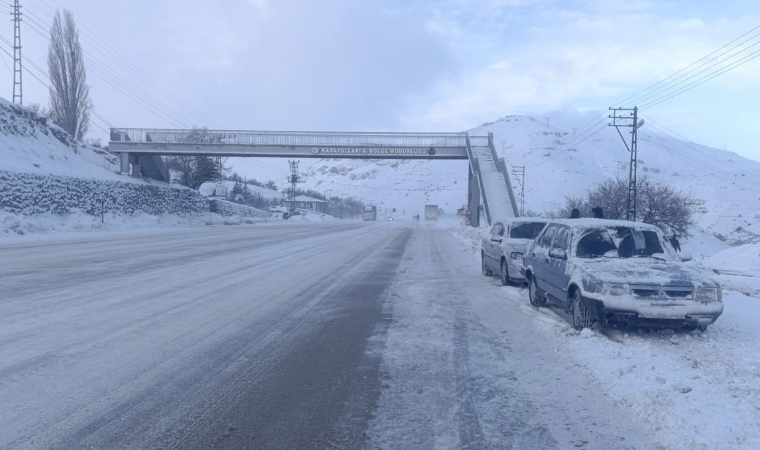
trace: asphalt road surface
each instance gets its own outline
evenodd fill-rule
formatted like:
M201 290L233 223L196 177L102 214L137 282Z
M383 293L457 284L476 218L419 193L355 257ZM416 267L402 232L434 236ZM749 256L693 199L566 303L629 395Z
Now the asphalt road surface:
M477 305L482 297L499 293L495 283L477 275L478 267L463 267L460 248L446 230L422 225L339 223L335 224L272 224L29 245L0 245L0 449L477 449L654 448L623 407L612 403L562 355L536 341L523 315L497 317Z

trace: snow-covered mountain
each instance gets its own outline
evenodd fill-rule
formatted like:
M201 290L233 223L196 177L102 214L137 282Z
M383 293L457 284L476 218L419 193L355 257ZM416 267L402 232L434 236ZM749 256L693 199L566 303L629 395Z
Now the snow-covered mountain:
M493 134L497 149L506 159L510 166L526 166L526 210L541 213L555 209L564 203L565 196L581 194L607 177L628 175L629 153L615 130L603 122L594 126L587 126L598 113L581 114L564 112L548 114L537 118L522 116L508 116L468 131L473 135ZM639 132L639 173L648 175L655 182L665 182L690 193L704 203L697 217L699 227L712 234L719 234L734 242L756 238L760 233L760 163L729 152L692 143L674 136L659 124L647 122ZM300 161L306 187L318 190L330 190L330 195L347 194L387 208L396 207L402 220L422 211L424 203L434 203L451 213L467 201L467 161L353 160L330 159L324 160ZM513 179L515 190L519 195L519 183ZM591 136L584 130L599 131Z

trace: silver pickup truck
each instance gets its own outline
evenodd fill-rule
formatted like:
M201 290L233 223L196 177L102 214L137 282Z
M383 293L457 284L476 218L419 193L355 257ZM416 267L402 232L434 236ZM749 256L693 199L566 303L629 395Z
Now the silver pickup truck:
M526 249L523 261L523 272L529 283L529 297L531 305L542 306L549 299L559 302L572 314L575 329L589 327L595 322L610 323L615 322L646 326L662 326L704 330L722 314L723 308L721 287L714 279L683 262L691 259L691 255L677 253L658 227L635 222L591 219L566 219L550 221L541 233Z

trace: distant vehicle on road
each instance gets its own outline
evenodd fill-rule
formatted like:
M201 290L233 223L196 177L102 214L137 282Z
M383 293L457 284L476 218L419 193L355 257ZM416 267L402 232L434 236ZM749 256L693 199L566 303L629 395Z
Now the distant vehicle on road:
M365 221L376 221L377 219L377 207L373 205L367 205L363 207L362 218Z
M525 277L521 273L523 255L527 244L533 240L541 232L548 220L544 219L516 218L495 222L491 228L490 235L482 240L481 247L482 273L488 277L495 273L499 275L503 286L513 282L526 282Z
M427 221L436 221L438 218L438 211L439 209L437 205L425 205L424 216L424 220Z
M572 313L572 324L578 330L596 323L622 323L631 325L676 327L703 331L722 314L723 308L721 287L713 278L682 262L692 260L689 253L677 254L658 227L641 223L598 219L568 219L550 221L537 238L526 249L523 261L524 276L529 280L529 296L531 305L542 306L550 299L556 301Z

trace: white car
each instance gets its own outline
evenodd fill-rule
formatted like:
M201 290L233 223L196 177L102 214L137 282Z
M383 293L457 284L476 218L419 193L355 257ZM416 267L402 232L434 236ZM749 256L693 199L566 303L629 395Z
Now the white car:
M710 275L682 262L692 259L689 253L677 253L665 237L660 229L652 225L634 222L593 219L564 219L551 221L526 251L523 261L525 275L529 282L529 299L532 306L543 306L549 298L565 307L572 315L574 328L580 329L591 326L595 322L657 327L660 326L704 330L718 318L723 311L721 286Z
M488 277L495 273L499 275L503 286L513 282L526 282L525 278L521 272L523 255L527 244L533 240L542 230L547 223L547 219L523 218L513 218L495 222L491 228L490 235L482 240L481 250L482 268L482 273Z

